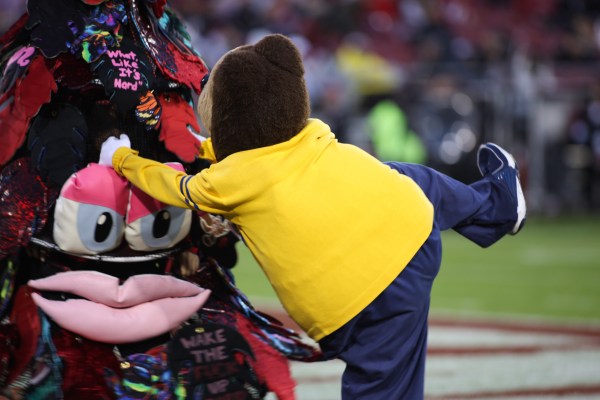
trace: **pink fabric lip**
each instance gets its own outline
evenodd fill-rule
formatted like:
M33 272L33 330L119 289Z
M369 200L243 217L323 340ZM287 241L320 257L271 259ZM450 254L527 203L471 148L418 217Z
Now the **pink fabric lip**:
M78 299L63 301L54 301L48 300L36 293L32 293L33 300L43 311L61 327L91 340L105 343L118 344L129 343L147 339L163 334L177 327L197 311L204 304L210 293L208 289L195 296L180 298L167 298L138 305L130 308L118 309L89 301Z
M206 290L194 284L171 276L150 274L136 275L129 278L121 286L118 278L95 271L70 271L56 274L45 278L29 281L27 285L38 290L58 291L71 293L91 301L116 308L124 308L159 299L170 297L187 297L194 296Z
M201 308L210 295L210 290L202 288L192 283L169 276L148 274L132 276L121 285L116 277L93 271L71 271L61 273L42 279L29 281L28 285L34 289L67 292L77 295L86 299L71 299L64 301L52 301L44 298L36 293L32 294L34 302L51 318L60 326L89 339L101 342L115 344L128 343L147 339L167 332L173 329L190 317Z

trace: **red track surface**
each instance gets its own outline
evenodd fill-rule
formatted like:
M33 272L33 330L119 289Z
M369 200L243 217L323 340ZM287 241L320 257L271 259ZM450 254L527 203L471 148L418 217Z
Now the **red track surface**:
M524 321L432 317L430 321L430 331L426 385L426 400L479 399L600 399L600 325L566 325ZM312 364L292 363L292 370L297 381L298 400L332 400L339 399L340 376L343 370L343 363L336 361ZM269 312L290 327L297 328L282 312Z

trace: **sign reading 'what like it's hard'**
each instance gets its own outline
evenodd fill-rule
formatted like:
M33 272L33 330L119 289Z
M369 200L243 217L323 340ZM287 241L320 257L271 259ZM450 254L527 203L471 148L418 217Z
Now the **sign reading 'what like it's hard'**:
M130 42L127 38L123 38L122 42L118 48L109 49L94 65L94 70L104 86L107 94L113 103L117 104L122 109L130 110L134 108L139 102L140 97L145 94L152 85L154 78L150 65L150 61L142 48Z

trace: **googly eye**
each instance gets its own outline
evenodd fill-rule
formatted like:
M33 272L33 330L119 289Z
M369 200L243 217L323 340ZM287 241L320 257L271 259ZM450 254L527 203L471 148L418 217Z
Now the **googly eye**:
M94 164L87 167L71 176L64 185L55 206L53 234L54 240L62 250L78 254L89 255L107 252L119 247L123 239L125 227L125 213L129 191L127 181L117 175L111 168Z
M131 248L138 251L148 251L171 248L187 236L191 228L192 214L191 210L164 204L154 199L136 187L132 187L126 219L125 238ZM167 163L173 168L182 171L183 167L178 163Z
M54 229L54 240L62 250L79 254L97 254L109 251L118 247L122 242L125 224L123 216L113 209L106 207L82 203L64 198L58 198L56 207Z
M140 251L147 251L160 249L164 249L172 247L186 237L190 230L191 224L191 210L187 210L182 208L162 205L162 208L140 217L133 220L128 220L125 232L125 238L132 249ZM132 196L130 207L130 214L135 204L135 203Z

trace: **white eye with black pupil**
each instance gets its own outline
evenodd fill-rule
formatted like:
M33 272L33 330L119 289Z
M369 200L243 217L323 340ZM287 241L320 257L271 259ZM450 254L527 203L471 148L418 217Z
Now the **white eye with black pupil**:
M58 245L64 250L81 254L99 254L115 249L121 244L125 228L124 217L112 209L97 205L80 203L62 197L57 203L57 211L55 215L54 238Z
M162 209L138 218L132 221L128 221L125 233L125 238L132 249L140 251L144 251L170 248L183 239L189 232L191 224L191 210L170 206L163 205Z

